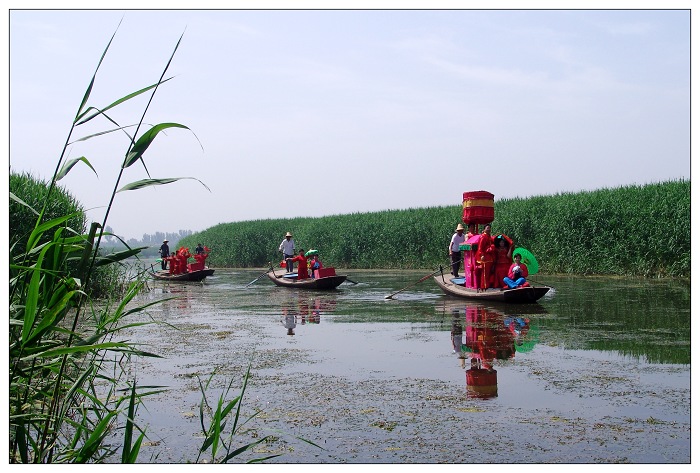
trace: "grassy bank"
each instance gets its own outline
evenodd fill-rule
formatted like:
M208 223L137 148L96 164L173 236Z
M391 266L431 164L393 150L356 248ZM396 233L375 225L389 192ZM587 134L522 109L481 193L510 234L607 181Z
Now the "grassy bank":
M635 185L589 192L565 193L547 196L496 200L493 233L506 233L520 246L527 248L538 257L541 272L550 273L688 277L690 267L690 180L678 180L639 186ZM280 262L277 248L287 230L292 232L298 248L319 248L324 263L338 267L363 269L382 268L426 269L447 263L447 245L456 225L461 222L461 203L450 206L349 214L310 218L270 219L220 224L181 240L178 245L194 248L199 241L213 249L207 263L221 267L264 267L268 261Z

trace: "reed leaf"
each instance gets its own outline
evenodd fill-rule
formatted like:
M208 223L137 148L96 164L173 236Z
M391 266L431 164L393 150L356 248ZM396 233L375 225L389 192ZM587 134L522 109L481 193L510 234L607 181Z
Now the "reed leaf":
M206 189L210 191L210 190L203 182L198 179L191 177L180 177L178 178L145 179L133 182L122 187L118 192L141 189L147 187L169 184L175 182L182 180L188 179L192 179L201 183Z
M121 24L122 20L120 21L102 53L92 77L82 99L75 118L73 123L77 122L82 112L88 101L92 91L98 71L112 43Z
M160 132L169 128L174 128L172 127L188 129L190 128L177 123L161 123L152 127L141 136L132 147L126 157L122 167L124 168L128 168L141 158L145 152L150 146Z
M87 122L113 108L148 91L152 90L173 78L172 77L168 78L129 94L115 101L103 108L90 107L81 114L78 121L76 121L75 125L81 125ZM91 111L94 113L90 115L86 114Z
M56 176L56 181L59 181L69 173L70 171L77 163L82 162L86 164L95 174L97 177L97 172L87 158L83 157L73 159L66 161L61 169Z
M28 204L21 199L16 196L13 192L9 193L10 200L12 200L25 207L28 209L34 214L38 216L40 212L38 212Z

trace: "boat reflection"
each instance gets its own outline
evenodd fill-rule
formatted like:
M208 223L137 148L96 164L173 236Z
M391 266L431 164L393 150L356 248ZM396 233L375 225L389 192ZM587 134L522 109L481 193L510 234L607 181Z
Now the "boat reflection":
M287 330L287 335L294 336L297 325L316 324L320 324L322 312L330 312L335 309L336 301L332 299L307 297L307 296L300 294L295 303L282 307L282 323Z
M490 398L498 396L498 374L494 366L495 361L513 359L516 353L532 350L537 342L539 332L536 325L528 314L518 314L513 311L507 314L488 306L480 305L451 305L449 309L451 316L451 335L453 352L458 358L460 367L466 370L466 387L468 396L478 398Z

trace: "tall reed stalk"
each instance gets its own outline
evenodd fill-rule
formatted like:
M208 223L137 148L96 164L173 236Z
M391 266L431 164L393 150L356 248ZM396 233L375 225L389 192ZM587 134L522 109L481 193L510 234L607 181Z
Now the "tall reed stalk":
M26 245L11 262L9 289L9 351L10 463L102 462L121 450L121 462L135 462L146 433L135 424L136 410L145 397L160 391L160 387L142 388L121 369L130 356L157 356L117 338L123 330L144 324L127 322L128 316L145 310L157 302L131 307L131 303L144 286L143 274L137 276L120 300L93 301L89 295L90 282L96 268L107 265L116 265L139 253L142 248L130 248L105 256L99 256L99 246L115 196L119 192L175 182L183 178L151 178L144 161L144 155L160 131L171 128L188 128L176 123L163 123L152 126L137 138L158 87L170 79L164 78L181 40L181 35L158 82L98 108L87 105L100 67L116 34L116 29L99 61L72 123L41 209L29 209L38 216L33 230L27 239ZM87 234L66 224L76 215L65 215L46 220L45 215L57 183L79 162L93 168L88 158L82 157L65 161L66 151L71 144L115 131L124 132L129 142L102 223L93 222ZM108 115L109 110L147 92L152 92L133 135ZM75 129L97 117L105 118L117 128L73 140ZM150 178L119 186L126 170L137 162L142 164ZM104 440L117 431L123 431L123 443L119 448L111 445ZM30 207L11 193L10 198L21 205ZM68 264L76 260L77 268Z

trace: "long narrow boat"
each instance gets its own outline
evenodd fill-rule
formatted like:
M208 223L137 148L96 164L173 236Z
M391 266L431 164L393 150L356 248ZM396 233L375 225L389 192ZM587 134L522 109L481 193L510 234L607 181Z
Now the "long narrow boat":
M172 274L167 270L160 270L152 272L151 275L154 279L166 281L191 282L198 282L204 280L207 276L211 276L214 272L214 270L206 267L204 269L185 272L184 273Z
M459 283L464 278L448 278L440 275L433 278L443 292L449 295L467 299L511 303L530 303L535 302L549 292L550 287L546 286L536 286L520 287L513 289L502 289L492 288L479 290L467 287Z
M278 286L293 288L306 289L325 290L334 289L344 282L348 276L345 275L336 275L317 278L310 278L299 280L296 273L287 273L285 268L279 268L267 272L268 278Z

